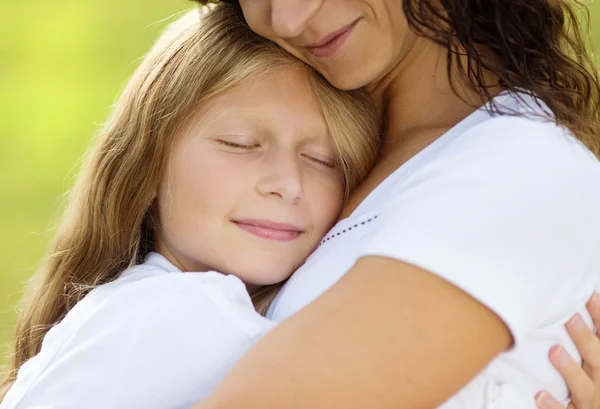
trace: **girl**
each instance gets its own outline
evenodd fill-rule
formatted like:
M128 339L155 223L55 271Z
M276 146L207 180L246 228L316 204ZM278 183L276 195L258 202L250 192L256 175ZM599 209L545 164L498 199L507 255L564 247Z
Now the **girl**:
M155 45L131 79L82 170L51 251L19 319L11 371L3 386L8 390L0 408L185 408L207 395L243 351L274 324L256 312L251 301L263 312L276 289L308 256L334 222L345 199L370 168L376 156L377 134L370 102L364 93L338 91L305 65L251 32L231 9L220 8L191 13L178 20Z

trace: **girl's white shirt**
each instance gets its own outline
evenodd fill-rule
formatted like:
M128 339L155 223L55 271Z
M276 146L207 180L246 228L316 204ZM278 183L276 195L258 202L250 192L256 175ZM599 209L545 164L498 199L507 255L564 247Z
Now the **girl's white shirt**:
M370 194L348 218L339 222L278 294L267 315L278 322L285 319L312 301L335 283L363 256L381 256L396 259L422 268L452 283L492 310L506 323L516 341L514 347L493 360L482 374L444 404L444 409L497 408L508 409L535 408L534 394L542 389L547 389L566 404L568 391L560 375L550 364L548 353L552 345L562 343L574 357L581 358L563 326L570 316L579 311L591 326L585 305L595 288L600 288L600 164L591 152L565 129L543 118L546 108L527 95L520 98L506 91L493 100L501 109L521 116L493 115L483 108L476 111L394 172Z
M62 321L47 333L40 353L22 366L14 383L1 405L0 409L83 409L166 409L187 408L207 395L241 356L260 336L273 327L274 323L256 313L244 284L236 277L213 272L183 273L158 253L150 253L143 264L128 269L115 281L96 288L74 306Z

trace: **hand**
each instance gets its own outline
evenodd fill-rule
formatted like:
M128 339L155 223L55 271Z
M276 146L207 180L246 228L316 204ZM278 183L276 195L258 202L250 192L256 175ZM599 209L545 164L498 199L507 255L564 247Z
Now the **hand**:
M572 317L566 324L567 331L575 343L583 359L583 366L579 365L565 350L562 346L554 346L550 352L550 359L552 363L564 378L571 392L571 400L567 409L600 409L600 328L600 294L596 292L587 304L587 308L593 319L596 329L595 333L584 323L579 313ZM553 396L546 391L542 391L536 395L536 403L539 409L565 409Z

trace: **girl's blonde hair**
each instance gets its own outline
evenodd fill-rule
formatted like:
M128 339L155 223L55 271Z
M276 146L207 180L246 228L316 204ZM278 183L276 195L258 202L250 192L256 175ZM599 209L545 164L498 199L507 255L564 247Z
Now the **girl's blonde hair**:
M112 115L89 154L72 192L71 200L63 216L49 253L30 286L17 322L14 350L9 363L9 372L0 385L0 401L14 380L21 365L40 351L42 339L51 327L57 324L78 301L96 286L112 281L125 269L144 260L147 253L153 249L153 230L149 210L169 153L173 136L202 102L247 80L262 78L280 70L294 67L306 70L315 96L332 135L347 195L367 174L375 160L377 147L377 130L369 98L362 92L343 92L334 88L312 70L271 43L255 34L246 26L236 7L222 4L209 8L204 7L190 12L171 25L147 55L124 89ZM272 298L276 285L259 292L254 301L260 311L264 311Z

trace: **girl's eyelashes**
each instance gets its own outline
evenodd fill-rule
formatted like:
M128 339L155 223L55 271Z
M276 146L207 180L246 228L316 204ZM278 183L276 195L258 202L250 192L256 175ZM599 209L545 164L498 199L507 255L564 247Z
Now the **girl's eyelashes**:
M217 142L223 145L233 148L244 150L251 150L260 147L260 144L256 143L252 144L242 144L229 141L220 139L217 139Z
M337 168L337 164L334 160L327 158L328 159L323 158L319 158L305 154L304 156L314 162L320 165L324 166L328 168L335 169Z

